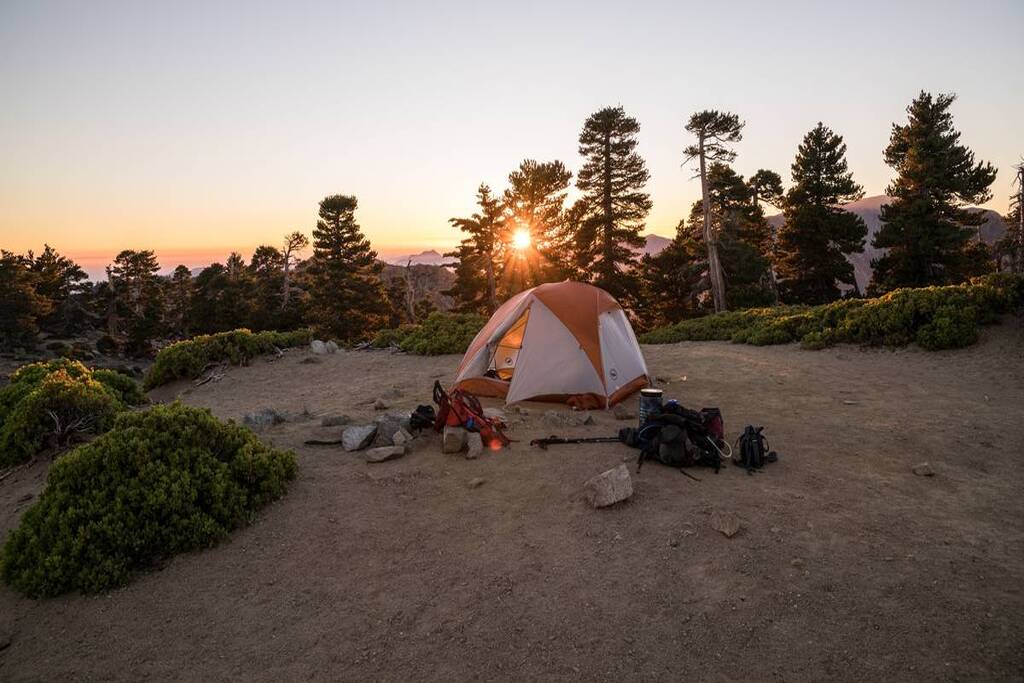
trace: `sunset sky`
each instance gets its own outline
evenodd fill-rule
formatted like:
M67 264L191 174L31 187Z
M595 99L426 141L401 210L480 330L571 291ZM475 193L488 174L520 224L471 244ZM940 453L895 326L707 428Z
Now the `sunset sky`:
M165 267L221 260L232 248L247 254L259 243L278 244L286 230L312 230L318 200L331 193L355 194L361 202L357 220L382 255L452 247L460 237L446 219L472 212L475 187L484 180L500 191L507 175L523 158L560 159L572 170L580 168L576 140L585 117L603 106L620 104L641 123L639 151L649 165L654 206L646 231L669 236L700 190L680 163L686 116L701 108L733 110L748 122L735 167L745 175L761 167L777 170L787 182L794 151L803 134L821 120L845 137L851 169L868 194L881 194L892 175L881 159L891 126L919 90L958 93L954 117L966 145L1001 169L988 207L1005 212L1013 165L1024 153L1024 40L1024 1L961 2L797 3L469 2L428 3L370 2L28 2L1 0L0 14L0 248L17 251L42 248L44 241L78 259L94 273L121 248L155 249Z

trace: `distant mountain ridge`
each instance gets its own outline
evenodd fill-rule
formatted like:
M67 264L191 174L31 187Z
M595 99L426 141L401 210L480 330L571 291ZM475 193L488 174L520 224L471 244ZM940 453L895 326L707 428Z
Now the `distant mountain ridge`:
M385 259L385 263L394 265L407 266L411 261L411 265L431 265L435 266L448 265L453 265L458 261L454 258L446 256L435 250L431 249L415 254L393 257Z

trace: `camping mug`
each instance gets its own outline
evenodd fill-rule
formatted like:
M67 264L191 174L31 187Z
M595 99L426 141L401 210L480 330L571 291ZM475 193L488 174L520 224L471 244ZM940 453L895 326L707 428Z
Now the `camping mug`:
M662 408L662 402L663 390L654 388L645 388L640 391L639 409L638 413L639 419L639 427L642 428L649 416L660 413Z

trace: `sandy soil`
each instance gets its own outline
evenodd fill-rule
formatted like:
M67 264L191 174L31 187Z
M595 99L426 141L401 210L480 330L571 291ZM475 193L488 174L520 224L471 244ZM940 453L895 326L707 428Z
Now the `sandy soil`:
M441 454L435 440L399 460L372 466L338 449L305 447L301 441L320 431L318 420L290 422L263 432L265 438L297 450L301 470L290 493L218 548L181 557L111 594L34 602L0 590L0 680L105 679L606 679L882 680L1019 679L1024 675L1024 463L1024 326L1016 319L987 332L981 345L959 352L883 351L843 347L820 352L707 343L644 348L652 372L669 380L666 393L693 407L719 405L733 435L748 423L763 424L782 460L753 477L736 468L694 471L700 483L657 464L644 465L628 503L596 512L580 501L580 486L588 477L635 455L618 444L531 450L526 441L550 433L540 404L512 432L519 444L475 461ZM433 377L450 375L457 357L421 358L374 352L339 353L318 364L301 364L305 352L291 352L281 361L230 370L219 383L165 387L155 398L181 397L229 419L258 408L373 417L369 402L393 386L404 394L392 403L407 410L428 399ZM0 484L0 535L6 534L43 484L43 465L20 471ZM733 511L744 523L740 534L728 539L709 526L714 511ZM622 424L603 412L594 426L560 430L589 435L613 434ZM935 477L914 476L911 466L930 461ZM474 476L487 479L478 489L466 485Z

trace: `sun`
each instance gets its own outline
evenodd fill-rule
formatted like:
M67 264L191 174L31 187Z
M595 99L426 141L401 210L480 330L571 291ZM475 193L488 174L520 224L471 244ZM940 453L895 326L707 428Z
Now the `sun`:
M529 247L531 243L531 237L529 231L524 228L519 228L513 233L512 240L512 246L517 250L523 250Z

